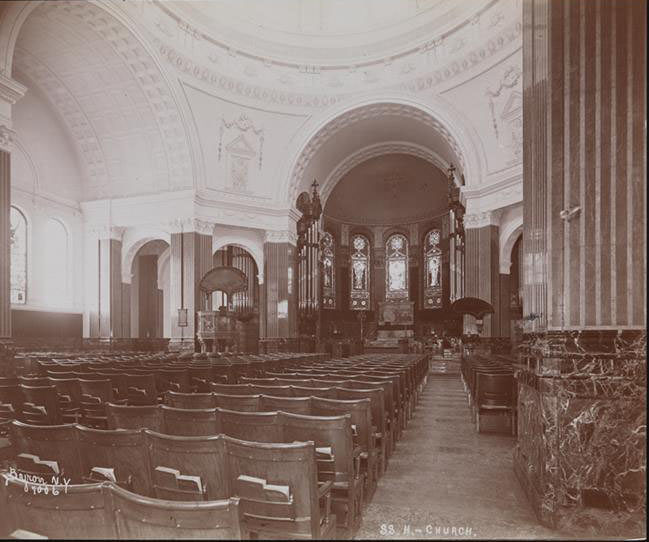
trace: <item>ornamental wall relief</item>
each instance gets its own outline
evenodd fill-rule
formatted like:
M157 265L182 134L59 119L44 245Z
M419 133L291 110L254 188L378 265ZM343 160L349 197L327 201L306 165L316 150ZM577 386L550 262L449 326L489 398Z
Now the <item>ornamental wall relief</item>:
M254 170L261 170L263 162L264 129L256 127L246 114L242 114L232 122L221 118L217 156L218 162L224 162L225 168L224 182L218 187L239 193L251 193L254 179Z
M500 147L508 151L507 165L514 165L522 162L522 94L520 80L521 72L519 67L511 66L504 74L498 86L495 90L487 87L486 94L488 98L493 128Z

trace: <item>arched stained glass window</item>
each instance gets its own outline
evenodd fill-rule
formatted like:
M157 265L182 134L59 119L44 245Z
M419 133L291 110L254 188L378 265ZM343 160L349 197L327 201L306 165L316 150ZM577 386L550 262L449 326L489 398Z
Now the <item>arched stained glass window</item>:
M440 230L434 229L429 232L426 236L424 246L424 270L425 274L424 291L424 309L439 308L442 306L442 252L440 246L440 241L441 237Z
M20 210L12 206L10 209L10 302L16 304L26 304L27 269L27 222L25 217Z
M44 256L47 263L46 284L46 297L48 305L59 306L65 304L68 299L69 286L68 275L68 232L64 224L59 220L55 218L48 218L46 225L46 230L47 241L44 246Z
M325 309L335 309L335 286L335 245L333 236L328 232L324 232L321 241L322 267L322 307Z
M403 234L394 234L388 238L386 245L386 298L392 299L399 298L408 298L408 240Z
M369 290L370 280L370 244L366 237L362 235L354 235L352 238L351 249L350 276L351 280L350 307L353 310L370 310L370 294Z

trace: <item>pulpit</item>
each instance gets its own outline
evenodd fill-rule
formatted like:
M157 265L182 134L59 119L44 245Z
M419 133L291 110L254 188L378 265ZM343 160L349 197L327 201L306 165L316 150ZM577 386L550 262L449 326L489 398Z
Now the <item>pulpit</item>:
M236 326L237 321L234 315L228 311L198 311L198 325L197 338L201 348L201 352L224 352L229 353L238 351L238 334Z
M238 351L238 341L237 318L234 312L225 307L221 307L218 311L206 310L197 312L198 325L196 338L200 345L201 352L223 352L230 353ZM221 291L227 294L229 299L235 293L247 289L247 277L242 271L231 266L219 266L212 269L201 279L199 287L205 296L205 307L208 308L211 294L215 291Z

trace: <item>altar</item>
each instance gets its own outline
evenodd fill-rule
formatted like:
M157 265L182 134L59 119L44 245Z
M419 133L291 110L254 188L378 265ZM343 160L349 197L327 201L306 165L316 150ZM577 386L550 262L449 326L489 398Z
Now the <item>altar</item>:
M414 302L407 300L389 300L387 301L379 302L379 309L378 320L379 326L387 325L414 326Z

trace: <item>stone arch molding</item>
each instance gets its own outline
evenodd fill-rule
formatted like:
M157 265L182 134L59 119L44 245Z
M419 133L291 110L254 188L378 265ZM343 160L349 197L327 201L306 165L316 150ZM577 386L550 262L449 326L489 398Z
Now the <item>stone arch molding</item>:
M154 240L163 240L171 247L171 234L163 230L156 228L147 228L139 229L139 228L132 231L127 231L124 237L122 247L122 259L121 266L122 282L130 285L132 277L132 265L138 251L147 243Z
M263 284L264 278L264 264L263 247L254 245L251 240L242 236L234 235L228 236L219 236L218 240L214 241L212 249L213 253L229 245L233 245L248 251L252 256L257 266L259 284Z
M487 170L485 153L478 134L468 120L451 104L440 96L431 96L421 97L407 93L396 92L389 94L383 92L370 94L340 102L311 118L294 137L281 172L282 197L292 205L297 195L305 170L318 150L340 130L362 120L389 115L410 118L424 123L441 136L452 150L455 156L451 157L465 177L468 185L477 185L483 181Z

